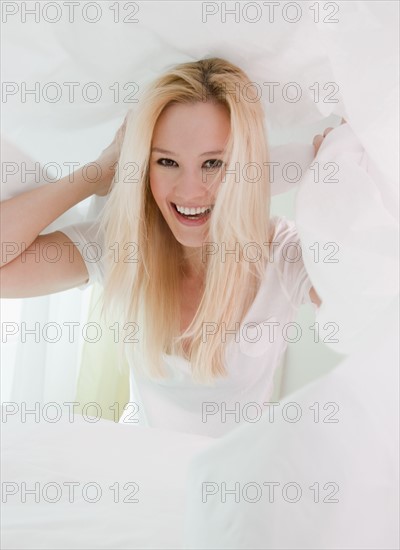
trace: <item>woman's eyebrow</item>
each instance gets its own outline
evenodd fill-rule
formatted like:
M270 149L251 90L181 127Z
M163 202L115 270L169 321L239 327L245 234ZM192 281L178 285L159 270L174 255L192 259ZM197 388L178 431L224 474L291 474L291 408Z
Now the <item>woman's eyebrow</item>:
M151 152L157 152L165 154L169 154L175 156L179 156L179 155L175 153L161 148L155 147L151 149ZM209 151L204 153L198 156L200 157L213 154L220 154L224 152L223 150L217 150L213 151Z

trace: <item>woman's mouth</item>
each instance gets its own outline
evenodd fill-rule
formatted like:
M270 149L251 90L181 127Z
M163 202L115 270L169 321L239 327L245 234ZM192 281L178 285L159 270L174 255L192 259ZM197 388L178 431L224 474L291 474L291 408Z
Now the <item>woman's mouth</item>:
M207 222L211 214L214 205L195 207L187 207L170 203L173 211L179 222L185 225L194 226L201 225Z

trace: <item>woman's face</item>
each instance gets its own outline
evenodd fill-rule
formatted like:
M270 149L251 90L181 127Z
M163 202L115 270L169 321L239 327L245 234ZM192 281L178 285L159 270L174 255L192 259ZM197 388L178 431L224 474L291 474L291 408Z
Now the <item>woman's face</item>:
M227 109L222 105L209 102L200 102L193 104L170 104L161 114L154 129L150 162L150 187L155 200L174 236L185 247L201 247L207 236L210 214L209 208L213 207L220 182L224 176L225 170L220 168L223 164L223 155L230 131L230 121Z

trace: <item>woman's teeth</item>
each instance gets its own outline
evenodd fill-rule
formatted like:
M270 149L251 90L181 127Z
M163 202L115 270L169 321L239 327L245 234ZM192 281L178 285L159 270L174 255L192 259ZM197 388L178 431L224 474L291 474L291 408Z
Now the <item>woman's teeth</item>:
M212 205L204 207L189 207L179 206L175 204L174 205L174 206L179 213L190 219L196 219L201 217L211 212L211 211L213 207Z
M191 208L175 205L178 212L185 215L193 215L202 214L206 212L211 210L212 206L203 207Z

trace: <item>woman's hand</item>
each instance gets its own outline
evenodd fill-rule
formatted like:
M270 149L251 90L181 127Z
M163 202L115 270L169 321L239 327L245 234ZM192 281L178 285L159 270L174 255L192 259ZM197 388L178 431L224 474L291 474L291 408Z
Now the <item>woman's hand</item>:
M127 116L126 116L123 123L117 131L111 144L107 148L103 150L96 162L99 166L101 170L101 176L97 184L95 195L101 196L105 196L108 194L110 186L115 174L116 164L119 158L126 128Z
M323 132L323 135L316 135L313 140L314 152L314 157L316 156L318 152L323 141L329 132L330 132L335 128L329 127ZM347 121L343 118L342 117L341 125L346 123Z

